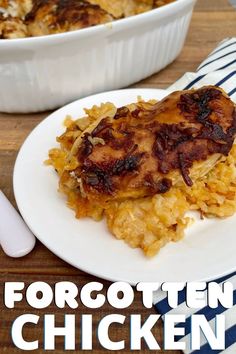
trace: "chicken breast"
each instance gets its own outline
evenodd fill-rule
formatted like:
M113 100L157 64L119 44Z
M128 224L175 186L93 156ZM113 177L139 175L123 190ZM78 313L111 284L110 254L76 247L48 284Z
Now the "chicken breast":
M28 27L29 33L33 36L38 36L58 33L76 30L86 27L92 26L109 22L113 20L113 17L97 5L93 5L86 1L76 0L36 0L32 9L27 15L25 20Z
M198 178L202 177L214 167L218 160L227 155L232 147L236 132L236 112L234 104L221 88L209 86L196 90L174 92L161 101L155 104L140 102L134 105L118 108L114 116L101 119L99 123L89 131L85 131L80 139L80 143L76 151L76 158L79 166L73 171L73 176L79 180L83 195L91 202L102 205L111 200L122 200L128 198L138 198L166 192L173 186L184 183L191 186Z

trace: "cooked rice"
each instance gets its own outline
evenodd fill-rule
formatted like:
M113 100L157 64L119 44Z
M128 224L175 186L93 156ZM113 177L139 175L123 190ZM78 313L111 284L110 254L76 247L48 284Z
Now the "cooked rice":
M90 203L85 197L81 180L75 176L74 171L78 166L78 162L75 156L83 133L91 131L104 116L114 117L117 108L109 102L99 107L95 106L85 110L86 116L81 119L73 120L68 116L65 121L66 132L57 139L61 147L50 150L49 157L46 163L53 166L60 177L59 190L67 195L68 206L74 210L77 218L90 217L97 221L105 217L110 231L117 239L121 239L134 248L141 248L147 257L152 257L167 243L171 241L175 242L184 237L185 230L191 221L185 214L190 210L198 211L202 217L212 217L225 218L233 215L236 210L236 145L233 146L229 155L220 159L213 169L206 175L197 181L190 187L183 184L173 187L166 193L140 199L109 202L105 209ZM154 104L154 101L144 102L140 100L137 104L127 105L131 110L136 109L138 105Z

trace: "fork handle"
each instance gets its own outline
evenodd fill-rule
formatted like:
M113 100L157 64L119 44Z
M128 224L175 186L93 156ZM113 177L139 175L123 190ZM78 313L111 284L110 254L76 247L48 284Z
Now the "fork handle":
M24 256L30 252L34 247L36 241L35 237L29 229L22 218L9 201L5 196L1 190L0 192L0 243L4 251L8 256L13 257L20 257Z

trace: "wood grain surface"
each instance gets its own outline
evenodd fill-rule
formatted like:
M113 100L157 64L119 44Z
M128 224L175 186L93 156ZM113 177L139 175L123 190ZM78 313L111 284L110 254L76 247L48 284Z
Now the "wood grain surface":
M43 314L48 313L55 313L57 317L57 323L61 324L63 320L64 310L59 310L53 305L46 310L38 311L31 309L25 301L21 303L13 310L5 309L3 302L3 286L5 281L23 281L27 284L36 281L45 281L52 285L59 281L72 281L80 287L90 281L95 281L94 277L70 266L55 256L38 241L35 248L28 256L21 259L9 259L0 249L0 279L1 283L0 292L0 353L16 353L21 352L12 343L10 330L13 320L21 314L26 313L40 314L41 318L39 326L28 326L24 333L29 340L40 339L40 349L34 352L43 353ZM157 74L141 82L134 85L134 87L146 87L165 88L176 80L187 71L194 71L199 64L223 38L235 36L236 11L232 8L226 0L198 0L193 16L185 45L182 52L175 62ZM15 206L12 185L12 176L14 164L18 151L25 138L31 131L48 113L22 115L0 114L0 187ZM147 318L151 313L155 313L154 309L148 310L143 307L140 297L136 292L134 304L127 310L115 311L106 303L101 309L93 311L94 321L94 354L107 352L99 344L96 339L96 325L102 317L111 313L118 313L129 316L131 314L141 314L143 319ZM127 348L122 352L129 353L129 319L124 326L112 326L111 337L115 340L127 339ZM78 324L77 341L79 349L79 338L80 332L79 328L80 316L90 312L81 305L75 312ZM154 331L154 335L162 346L162 326L160 322ZM62 340L58 340L56 353L64 353ZM110 282L102 281L104 285L104 294ZM151 352L143 345L142 354ZM177 351L158 351L162 353L180 353ZM65 313L74 313L66 309Z

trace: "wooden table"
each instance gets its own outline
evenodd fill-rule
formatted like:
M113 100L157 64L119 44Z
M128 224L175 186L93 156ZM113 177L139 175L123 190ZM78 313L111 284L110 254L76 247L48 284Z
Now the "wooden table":
M70 266L55 256L38 241L35 248L28 256L21 259L9 259L0 249L0 260L1 264L0 275L1 284L0 317L0 353L16 353L21 352L12 345L10 330L13 319L24 313L32 313L41 315L40 325L28 327L25 333L26 338L33 340L39 339L41 349L35 352L44 353L42 344L43 338L43 327L42 316L46 313L56 313L59 326L63 321L64 311L52 306L45 311L32 310L26 302L21 303L13 310L8 310L4 307L2 299L3 285L5 281L23 281L27 284L40 280L53 284L60 281L71 281L81 286L90 281L95 281L94 277ZM194 71L198 65L216 45L220 41L226 37L235 36L236 11L230 6L226 0L198 0L193 16L189 33L183 51L177 60L159 73L135 85L139 87L148 87L165 88L176 80L187 71ZM12 175L14 163L18 151L23 141L30 132L48 113L27 115L12 115L0 114L0 164L1 168L0 179L0 186L11 201L15 205L12 186ZM125 315L134 314L141 314L144 320L151 313L155 313L155 310L145 310L137 293L134 303L128 310L115 311L107 304L100 309L93 312L95 326L101 318L108 314L115 312ZM129 354L129 321L123 326L113 326L111 333L113 340L127 339L127 348L124 352ZM154 335L162 345L162 327L160 323L154 330ZM94 330L94 353L103 353L106 351L96 342ZM79 316L90 312L81 305L76 312L79 321ZM64 353L62 341L59 339L56 353ZM177 351L159 351L165 353L180 353ZM144 345L142 353L150 352ZM107 289L109 282L104 281L104 288ZM73 313L73 311L66 310L65 313ZM79 342L79 333L77 344Z

